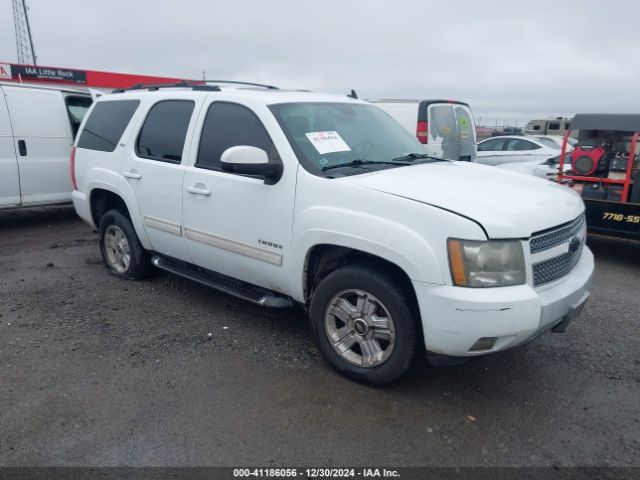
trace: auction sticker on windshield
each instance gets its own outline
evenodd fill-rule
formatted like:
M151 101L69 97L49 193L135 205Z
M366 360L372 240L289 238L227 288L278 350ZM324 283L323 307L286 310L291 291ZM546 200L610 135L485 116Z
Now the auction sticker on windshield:
M327 131L325 132L311 132L305 134L309 140L320 154L326 154L330 153L352 151L346 143L336 131Z

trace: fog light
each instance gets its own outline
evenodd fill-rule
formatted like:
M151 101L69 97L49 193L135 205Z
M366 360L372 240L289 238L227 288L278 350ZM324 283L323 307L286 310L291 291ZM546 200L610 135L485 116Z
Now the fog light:
M490 350L495 344L497 340L497 337L482 337L474 343L474 345L468 351L477 351Z

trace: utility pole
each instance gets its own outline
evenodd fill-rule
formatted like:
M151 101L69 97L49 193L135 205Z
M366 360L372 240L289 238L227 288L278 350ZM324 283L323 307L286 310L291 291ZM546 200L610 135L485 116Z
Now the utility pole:
M28 8L26 4L26 0L12 0L17 51L18 63L29 65L37 65L37 58L35 52L28 16Z

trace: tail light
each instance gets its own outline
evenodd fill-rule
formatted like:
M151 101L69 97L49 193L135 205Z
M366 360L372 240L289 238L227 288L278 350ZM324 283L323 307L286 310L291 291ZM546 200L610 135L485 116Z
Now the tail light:
M428 122L422 121L418 121L417 126L416 136L420 143L425 144L429 143L428 142Z
M77 185L75 170L75 160L76 148L75 146L71 148L70 159L70 176L72 185L74 190L78 190Z

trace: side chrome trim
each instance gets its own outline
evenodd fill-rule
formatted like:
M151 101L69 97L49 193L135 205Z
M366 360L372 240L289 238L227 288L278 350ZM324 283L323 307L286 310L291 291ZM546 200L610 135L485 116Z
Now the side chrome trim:
M169 233L178 236L182 236L182 229L181 225L152 217L144 216L144 221L145 225L151 228Z
M189 228L185 228L185 237L191 240L219 248L235 253L269 263L279 266L282 266L282 254L274 252L235 241Z

